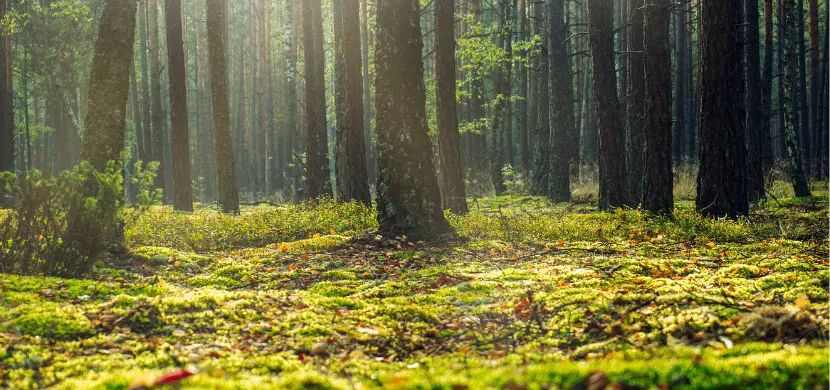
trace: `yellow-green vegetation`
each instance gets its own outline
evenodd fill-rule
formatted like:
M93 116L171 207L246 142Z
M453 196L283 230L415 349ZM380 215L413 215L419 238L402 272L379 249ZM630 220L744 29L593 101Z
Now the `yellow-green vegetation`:
M241 216L225 216L207 207L186 215L159 206L129 221L125 239L131 250L97 266L90 281L0 275L0 388L120 388L185 366L198 373L181 383L188 388L586 388L601 382L628 388L826 388L828 384L828 204L824 198L772 200L757 207L749 219L734 221L705 219L696 214L691 203L680 200L673 221L629 210L598 214L591 204L551 205L535 197L504 197L473 200L469 216L448 216L459 234L456 240L433 244L376 238L373 212L362 206L329 202L288 206L258 206L244 209Z

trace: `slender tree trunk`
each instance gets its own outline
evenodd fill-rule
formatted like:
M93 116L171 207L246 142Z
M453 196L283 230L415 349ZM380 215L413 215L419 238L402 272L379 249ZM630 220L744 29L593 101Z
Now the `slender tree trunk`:
M165 185L167 169L164 159L164 131L161 95L161 84L160 79L161 75L160 52L158 41L158 7L157 0L148 0L148 21L150 65L150 100L152 105L150 118L151 144L152 161L158 161L160 165L155 182L156 187L163 189L165 193L165 200L169 195Z
M219 202L224 213L239 214L239 207L235 163L233 152L230 124L228 90L228 79L227 36L228 20L227 16L228 6L227 0L206 0L209 61L214 128L214 144L216 159L218 191Z
M631 11L630 33L629 74L630 74L628 104L627 103L628 143L629 147L627 161L629 165L630 189L632 200L638 202L642 200L642 190L644 170L643 155L645 144L645 135L643 131L645 115L645 74L643 50L644 38L644 8L645 0L629 0Z
M567 26L564 19L565 7L564 0L549 0L548 5L549 24L548 57L550 81L550 126L551 157L550 180L548 191L548 197L554 202L567 202L571 200L570 181L570 161L573 151L571 141L574 131L573 98L573 83L570 60L567 48Z
M361 49L362 67L363 89L364 123L364 134L365 144L367 148L367 166L369 182L373 183L376 179L375 147L371 137L372 104L371 99L371 81L369 69L370 64L369 57L370 38L369 35L369 22L370 15L368 11L368 4L369 0L361 0L361 40L362 44Z
M14 121L12 73L12 69L11 35L2 34L0 37L0 172L7 171L13 172L15 168L14 159L15 152L14 143ZM0 18L5 18L11 9L11 0L0 0ZM5 197L3 193L0 193L0 207L5 206Z
M550 103L549 64L547 52L549 35L548 30L548 15L542 13L542 2L535 2L534 7L534 13L537 25L536 31L542 38L542 52L538 58L538 64L536 68L538 73L538 117L537 126L534 127L535 139L534 167L532 172L531 193L535 195L547 195L550 188L551 177L550 179L551 156L549 110Z
M780 77L784 80L783 91L786 96L783 107L784 120L783 137L785 144L785 149L790 165L790 172L796 197L806 197L811 195L804 166L805 161L803 155L804 149L800 146L799 141L808 141L799 139L801 134L799 108L799 96L800 88L798 67L799 63L797 45L804 38L795 36L799 32L797 18L799 11L795 8L794 0L784 0L782 15L783 31L780 36L783 43L783 47L785 63L782 67L783 71Z
M742 43L744 38L741 13L742 9L740 0L725 0L721 1L704 1L702 5L702 62L700 138L700 164L697 185L696 209L707 216L735 218L748 215L748 199L746 186L745 123L742 69L741 62L729 57L725 53L742 53Z
M680 7L677 12L676 41L676 56L677 62L676 67L677 71L675 75L675 93L674 106L675 116L674 127L672 138L672 156L676 165L682 165L685 161L686 140L685 139L687 122L686 117L686 96L687 90L686 65L687 49L688 47L687 42L688 36L686 7Z
M524 62L518 62L519 96L522 99L517 103L519 135L520 161L521 171L530 172L530 154L529 149L528 118L528 101L530 97L528 93L528 69ZM527 41L529 37L528 31L529 27L527 21L527 11L526 0L519 0L519 39L523 41ZM520 51L520 57L526 60L527 54L526 50Z
M630 204L625 158L624 137L620 124L621 118L617 89L616 71L614 57L613 26L613 8L609 2L601 0L588 0L591 49L593 61L593 78L597 109L599 188L599 210L607 210L613 207L622 207Z
M456 95L456 74L454 18L454 0L436 0L435 9L435 50L436 72L436 103L440 150L441 172L443 207L456 214L463 214L467 212L467 207L464 183L463 167L461 161L458 128L458 121Z
M303 26L306 93L306 170L307 198L314 199L331 193L327 136L325 100L324 57L322 22L322 14L320 0L303 0Z
M647 113L644 122L644 138L645 142L644 159L643 196L641 202L643 209L659 215L673 215L672 129L671 106L672 99L671 84L670 13L670 0L646 0L645 7L644 45L645 71L645 109Z
M185 211L193 211L188 122L187 86L182 25L182 10L181 0L165 0L165 8L166 26L169 62L170 95L172 118L173 195L173 205L176 210Z
M422 43L418 0L389 0L378 3L377 20L378 29L375 55L376 77L375 81L378 145L378 166L377 199L378 219L380 230L383 234L392 237L404 235L413 241L443 237L451 229L444 217L441 207L439 187L432 161L432 147L426 126L426 95L423 80Z
M335 48L336 86L337 142L337 159L336 163L338 194L345 201L354 200L371 206L371 198L369 190L366 153L364 118L361 51L360 34L359 0L334 0Z
M809 120L809 108L807 94L807 83L806 52L804 34L805 36L804 15L804 0L798 0L796 11L794 15L797 19L797 28L795 36L797 41L798 71L798 100L794 102L797 106L800 117L799 122L799 128L801 132L800 141L804 171L806 176L810 178L812 163L812 145L811 128Z
M762 113L761 109L762 91L760 72L758 0L744 0L744 11L746 28L745 35L746 40L745 47L745 69L746 139L747 191L750 201L756 201L764 197L765 188L763 171L761 134L764 130L762 126Z
M821 141L821 126L819 119L821 115L818 110L822 88L822 74L820 70L821 65L820 58L820 48L818 0L809 0L809 9L808 14L809 18L810 68L810 99L809 118L811 136L814 141L811 158L812 162L811 172L813 173L813 177L820 178L824 176L821 172L823 167L822 160L822 152L824 145Z
M773 60L775 55L774 50L774 27L773 0L764 0L764 49L763 72L761 83L761 92L760 113L761 123L759 123L761 148L760 147L761 159L762 175L765 175L771 168L774 161L772 146L772 130L771 126L772 110L772 98L773 76L774 67Z

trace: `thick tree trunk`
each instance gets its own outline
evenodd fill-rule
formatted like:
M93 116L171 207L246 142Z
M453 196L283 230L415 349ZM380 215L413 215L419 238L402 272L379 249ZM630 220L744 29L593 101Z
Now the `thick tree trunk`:
M182 24L181 0L165 0L165 10L169 65L169 73L171 110L172 136L173 205L176 210L185 211L193 211L190 153L188 126L189 120L188 116L187 87Z
M750 201L756 201L764 197L765 193L762 153L763 152L761 134L764 130L762 126L762 113L761 109L762 97L762 86L760 74L759 25L758 0L744 0L744 9L746 29L745 34L746 41L745 48L745 73L746 135L746 154L747 174L747 191Z
M449 232L450 228L441 209L440 194L432 159L432 145L427 131L426 96L423 80L422 43L418 0L386 0L378 3L377 18L378 29L375 56L376 76L375 80L378 146L378 166L377 201L379 227L382 234L393 237L403 235L414 241L438 238Z
M663 215L673 215L672 129L671 106L672 97L671 86L671 56L669 27L670 23L670 0L646 0L645 9L644 43L645 73L645 109L648 114L644 121L644 166L642 208L653 213Z
M728 53L742 53L743 31L740 0L724 0L720 1L704 1L702 5L702 60L700 136L700 164L697 185L696 209L708 216L735 218L748 215L748 201L746 185L745 128L745 116L743 108L743 93L742 62L730 57Z
M644 170L643 157L645 138L643 131L645 115L645 74L643 50L644 38L644 8L645 0L629 0L631 12L629 31L630 36L629 70L630 77L627 110L628 144L628 153L627 160L629 171L631 199L638 204L642 199L642 190Z
M117 166L124 148L126 127L126 113L129 94L129 80L134 48L136 6L134 0L106 0L104 7L96 41L88 91L87 114L84 122L86 134L83 140L81 153L82 159L88 161L96 170L105 171L108 161L115 161Z
M624 136L620 125L621 117L617 89L616 71L614 57L613 26L613 8L610 2L602 0L588 0L591 49L593 61L593 70L594 90L597 107L599 194L599 210L607 210L613 207L622 207L630 204L625 157Z
M303 0L303 24L306 96L306 173L307 197L312 199L331 194L326 119L326 115L324 67L324 56L322 22L322 14L320 0Z
M800 142L808 142L808 139L798 139L805 134L801 133L799 109L800 96L799 69L798 47L799 41L803 41L803 37L796 36L799 31L797 18L800 13L795 7L794 0L784 0L782 12L783 33L779 36L782 36L785 63L783 67L784 71L781 76L784 82L783 90L785 94L784 109L784 124L783 133L786 155L790 164L790 173L795 195L799 197L811 196L805 168L804 149L800 146Z
M366 154L364 118L361 51L360 38L359 0L334 0L335 34L335 64L337 76L336 83L337 160L336 165L338 195L345 201L354 200L371 206L371 198L369 190Z
M228 20L227 16L228 6L227 0L207 0L206 5L209 59L210 76L214 129L214 145L216 157L217 178L219 202L224 213L239 214L239 207L235 163L232 145L233 145L230 126L228 80L227 36Z
M436 103L441 163L441 175L443 208L448 209L456 214L463 214L468 212L464 184L463 168L460 155L456 93L456 74L454 16L454 0L436 0L435 9L435 33Z
M0 38L0 172L7 171L14 171L14 121L12 76L12 68L11 35L7 35L3 34ZM0 18L4 18L11 9L11 0L0 0ZM4 194L0 193L0 207L4 206L5 200Z
M550 81L550 93L551 101L549 106L550 114L551 163L548 196L553 202L567 202L571 200L570 181L570 162L573 152L571 139L574 132L573 93L573 83L570 60L567 48L567 26L564 18L565 8L564 0L548 0L548 13L550 20L550 24L548 44L548 57Z

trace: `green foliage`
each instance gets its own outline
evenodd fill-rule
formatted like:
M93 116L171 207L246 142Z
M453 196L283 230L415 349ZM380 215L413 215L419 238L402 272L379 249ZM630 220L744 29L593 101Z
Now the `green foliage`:
M505 195L513 195L520 196L529 194L529 184L526 177L520 172L514 169L511 164L506 164L502 169L502 175L504 179L505 191Z
M14 318L11 322L1 326L8 331L17 332L26 335L37 336L60 340L70 340L90 336L93 332L93 327L90 321L77 308L70 306L42 303L19 306L10 316Z

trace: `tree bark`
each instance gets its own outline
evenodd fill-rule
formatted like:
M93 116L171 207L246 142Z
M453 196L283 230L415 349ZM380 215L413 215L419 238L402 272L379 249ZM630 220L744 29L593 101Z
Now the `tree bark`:
M548 30L548 13L542 14L543 2L535 2L534 7L534 12L537 25L537 32L542 37L541 52L538 58L537 72L538 116L537 124L534 128L535 140L534 166L532 174L531 193L535 195L547 195L550 188L551 149L550 138L550 94L549 73L550 69L547 52L549 35Z
M812 157L812 134L809 119L809 108L807 94L807 83L806 52L804 34L805 36L804 15L804 0L798 0L795 15L797 19L797 28L795 36L797 41L798 91L798 100L794 102L798 108L799 117L800 141L804 172L807 177L811 177Z
M809 21L808 25L810 41L810 107L809 111L810 115L809 123L811 124L810 130L814 144L811 158L813 165L811 171L814 177L819 178L823 177L822 171L823 167L822 161L824 145L821 140L821 124L819 123L821 114L818 110L822 92L822 78L820 56L821 44L820 46L819 19L818 0L809 0L808 7L808 13Z
M158 41L159 37L158 28L158 7L157 0L148 0L148 21L150 65L150 98L152 107L150 116L151 146L152 160L159 162L159 168L158 173L155 179L155 184L157 188L163 189L165 199L169 197L169 192L165 185L168 167L164 158L164 117L162 111L160 50Z
M165 0L165 11L169 66L170 97L171 105L173 176L173 205L176 210L185 211L193 211L189 137L188 122L187 86L182 25L182 8L181 0Z
M324 64L324 56L322 22L322 14L320 0L303 0L303 22L306 98L306 175L307 197L312 199L331 194L326 119Z
M126 113L129 94L129 80L134 48L136 5L133 0L106 0L104 7L96 41L88 91L87 114L84 122L86 134L83 140L81 153L82 159L89 162L95 170L104 171L109 161L119 162L124 148L126 127Z
M629 0L631 11L629 31L630 36L629 41L630 48L629 59L629 89L627 109L628 147L629 145L627 160L629 170L631 198L638 203L642 200L642 190L644 170L643 156L645 137L643 127L645 116L645 74L643 50L644 38L644 8L645 0Z
M530 98L528 91L528 67L524 61L518 63L519 96L522 99L517 103L520 157L519 161L522 172L530 172L530 162L529 139L528 124L529 120L528 111L528 102ZM519 39L526 42L529 38L527 18L527 6L526 0L519 0ZM522 50L519 55L526 61L528 54L526 50Z
M454 0L436 0L435 7L435 35L436 101L437 117L440 146L441 173L443 208L447 209L456 214L464 214L468 212L465 193L463 169L461 160L460 151L456 94L456 74L454 17Z
M565 0L548 0L550 23L548 45L548 57L550 81L550 125L551 160L549 187L547 193L550 200L554 202L567 202L571 200L570 179L570 163L573 152L572 138L574 131L573 94L573 83L571 67L567 46L567 27L564 16L565 10Z
M624 137L620 124L621 119L617 88L616 72L614 57L613 26L613 7L610 2L602 0L588 0L591 51L593 60L593 70L594 90L597 107L599 189L599 210L606 210L613 207L622 207L631 204L628 192L626 163L625 158Z
M686 6L678 8L677 12L676 41L676 58L677 60L675 82L675 93L674 106L675 118L672 137L672 155L675 165L682 165L685 161L686 140L685 140L687 120L686 109L687 80L686 73L686 59L689 54L687 51L688 46L687 43L688 35Z
M3 34L0 37L0 172L6 171L13 172L15 168L14 159L14 129L13 88L12 82L13 78L11 42L12 38L10 34ZM0 0L0 19L5 18L8 12L11 11L11 0ZM4 206L5 198L4 194L0 193L0 206Z
M206 0L209 60L209 64L214 127L214 146L216 159L218 199L224 213L239 214L236 172L230 124L228 82L227 34L228 22L227 16L228 6L227 0Z
M369 206L371 205L367 169L364 118L361 50L360 35L359 0L334 0L335 34L335 64L337 77L336 81L337 157L336 164L338 195L345 201L355 200Z
M418 0L385 0L377 4L377 40L375 54L376 77L375 82L378 144L377 155L378 168L377 199L378 220L381 233L393 237L403 235L414 241L444 237L451 230L441 209L439 186L432 161L432 145L427 131L425 87L423 81L422 43Z
M774 68L773 59L775 55L774 50L774 29L773 0L764 0L764 50L763 73L761 83L761 90L760 115L761 121L759 125L761 146L760 150L761 158L762 175L765 175L771 168L773 163L772 134L771 122L772 114L772 97L773 75Z
M642 209L656 214L672 216L674 207L673 198L672 147L672 129L671 106L672 99L671 84L671 56L669 27L670 23L670 0L646 0L645 9L644 43L645 73L645 109L648 114L644 121L644 165Z
M700 143L700 165L698 174L696 208L701 213L709 216L735 218L748 215L748 201L746 185L745 128L745 115L743 109L743 83L741 62L729 57L729 53L742 53L743 31L740 0L724 0L720 1L704 1L702 5L702 49Z
M760 74L759 25L758 0L744 0L744 11L746 28L745 35L746 40L745 47L745 69L746 139L747 189L749 200L753 202L763 198L765 194L762 154L763 150L761 133L763 132L761 107L762 99L762 86Z

